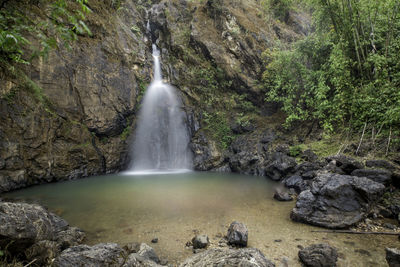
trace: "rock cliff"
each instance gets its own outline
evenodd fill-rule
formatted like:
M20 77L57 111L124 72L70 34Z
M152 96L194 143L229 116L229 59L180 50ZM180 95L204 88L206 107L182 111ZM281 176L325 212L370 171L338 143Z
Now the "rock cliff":
M136 115L144 91L152 76L151 43L155 41L161 50L164 75L179 91L187 116L187 124L192 137L192 146L197 169L206 170L226 165L225 155L234 136L232 122L241 120L251 113L256 120L274 110L274 105L263 102L264 96L258 85L263 69L262 52L280 39L288 43L307 33L297 15L286 24L267 18L259 1L210 1L142 1L138 0L110 1L92 0L89 4L93 12L87 16L87 23L93 33L92 37L80 36L70 49L58 49L50 52L47 58L37 58L28 66L1 66L0 107L0 193L34 184L115 172L123 169L129 160L129 152ZM30 1L26 4L10 1L9 5L15 5L30 18L39 22L45 20L46 5L40 1ZM217 134L219 129L213 129L213 121L220 118L227 131L223 134ZM146 36L146 21L150 22L151 36ZM34 43L35 36L26 35ZM220 139L230 137L226 142Z

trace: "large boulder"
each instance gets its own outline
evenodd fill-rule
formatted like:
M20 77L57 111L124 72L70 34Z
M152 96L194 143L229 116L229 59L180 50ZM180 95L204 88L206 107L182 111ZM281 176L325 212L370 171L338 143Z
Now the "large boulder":
M179 267L194 267L217 266L237 266L260 267L274 267L275 265L270 261L257 249L253 248L231 249L226 249L219 248L215 249L210 249L203 252L195 255L185 260Z
M358 177L328 173L326 174L319 174L313 181L311 185L311 189L303 191L299 196L295 207L291 213L292 220L329 228L346 228L358 222L367 214L372 203L376 201L383 193L385 187L381 184L364 177Z
M124 250L115 243L102 243L93 246L83 245L75 246L67 249L62 252L55 260L53 264L56 267L83 266L99 267L104 266L121 266L124 262Z
M381 183L386 185L390 183L392 174L390 171L377 169L356 169L358 170L354 170L351 174L352 176L365 177L366 177L376 182Z
M65 248L70 245L80 243L84 238L84 233L77 228L71 228L65 220L54 214L48 211L40 205L22 203L0 202L0 247L3 248L8 245L8 250L13 253L17 254L24 251L36 243L45 240L58 242L56 243L60 245L60 248Z
M338 255L337 250L327 244L314 244L299 251L298 255L303 264L308 267L332 267L336 266Z
M247 246L248 238L248 230L246 226L242 223L234 221L235 222L232 222L228 230L227 236L228 244L236 246L243 246L243 247Z
M400 250L396 248L387 248L385 249L386 253L386 260L389 266L390 267L399 267L400 265Z

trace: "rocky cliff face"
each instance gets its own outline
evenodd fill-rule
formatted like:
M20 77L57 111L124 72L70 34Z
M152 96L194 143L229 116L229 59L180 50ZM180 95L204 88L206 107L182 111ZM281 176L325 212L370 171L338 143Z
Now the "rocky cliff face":
M88 15L88 24L93 33L92 37L81 36L71 49L63 49L50 52L48 59L36 59L30 66L19 66L13 69L3 67L1 71L0 102L0 192L40 183L114 172L123 169L129 159L128 151L136 114L142 94L150 80L151 72L151 42L156 42L161 49L164 75L179 90L188 119L188 127L193 138L192 145L197 169L204 170L221 167L226 163L223 155L230 149L219 145L220 140L215 136L206 115L219 114L232 105L232 110L226 120L228 124L236 119L235 115L248 111L240 106L234 106L232 99L236 97L260 110L270 109L271 105L263 104L263 95L258 85L263 68L261 53L280 38L290 42L305 33L301 29L277 22L273 24L263 14L259 1L156 1L124 0L117 9L114 1L93 1L89 3L93 12ZM37 20L44 19L45 5L37 2L23 8L27 15ZM146 37L146 20L150 20L151 38ZM292 25L301 25L293 18ZM262 113L252 110L257 117Z

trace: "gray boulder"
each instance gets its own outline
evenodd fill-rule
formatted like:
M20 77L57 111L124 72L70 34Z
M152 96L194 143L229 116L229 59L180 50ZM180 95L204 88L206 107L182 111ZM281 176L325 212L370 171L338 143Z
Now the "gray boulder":
M210 249L203 252L195 255L185 260L179 267L195 267L218 266L230 266L263 267L274 267L275 265L270 261L257 249L253 248L231 249L226 249L219 248L215 249Z
M306 190L300 193L295 207L290 214L292 220L329 228L346 228L353 225L361 220L366 215L367 215L372 203L376 201L383 193L385 187L381 184L364 177L358 177L328 173L326 174L319 174L312 182L310 190Z
M276 188L275 190L274 197L273 195L274 199L275 199L279 201L292 201L293 199L293 197L288 192L281 188Z
M140 256L148 260L153 261L157 263L161 262L160 261L159 258L155 252L153 248L144 243L142 243L141 245L140 243L139 251L136 253Z
M357 169L361 169L364 167L363 164L356 160L350 157L342 155L334 155L336 156L331 156L326 158L327 163L331 162L335 162L336 166L342 170L345 174L351 174L351 172Z
M305 266L310 267L332 267L336 266L337 259L338 257L337 250L327 244L314 244L299 251L298 255L300 259L304 264Z
M235 222L232 222L228 230L227 236L228 244L236 246L240 246L244 247L247 246L248 238L248 230L246 226L242 223L234 221Z
M296 161L294 158L290 157L285 154L281 152L275 152L272 157L272 162L266 166L265 171L265 176L275 181L277 181L281 180L289 174L292 173L297 165Z
M366 177L376 182L387 185L390 183L392 174L390 171L377 169L356 169L358 170L354 170L351 174L352 176L365 177Z
M53 241L57 242L61 247L65 248L72 244L79 244L84 238L84 233L77 228L71 228L65 220L54 214L48 211L40 205L22 203L0 202L0 247L4 247L9 244L8 249L11 253L16 254L23 252L34 244L44 240Z
M200 249L205 248L207 247L209 243L209 239L207 235L197 235L192 239L193 249Z
M298 193L299 193L310 188L307 181L304 181L302 177L298 175L294 175L285 179L283 182L287 188L292 188Z
M365 163L367 167L374 168L381 168L393 171L397 168L393 165L393 164L385 160L367 160Z
M387 248L385 249L386 253L386 260L389 266L390 267L399 267L400 265L400 250L396 248Z
M105 266L121 266L124 262L124 250L115 243L102 243L93 246L83 245L75 246L67 249L62 252L54 261L53 265L57 267L82 266L98 267Z

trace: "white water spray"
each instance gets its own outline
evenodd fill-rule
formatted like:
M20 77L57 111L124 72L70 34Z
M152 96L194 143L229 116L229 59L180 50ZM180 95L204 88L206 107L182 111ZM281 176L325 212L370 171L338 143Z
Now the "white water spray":
M133 160L128 174L138 174L188 171L191 167L192 159L188 145L190 140L187 129L184 122L184 114L173 87L163 82L162 77L160 61L160 52L153 43L154 76L153 80L145 93L137 125L134 144L132 148L133 152Z

